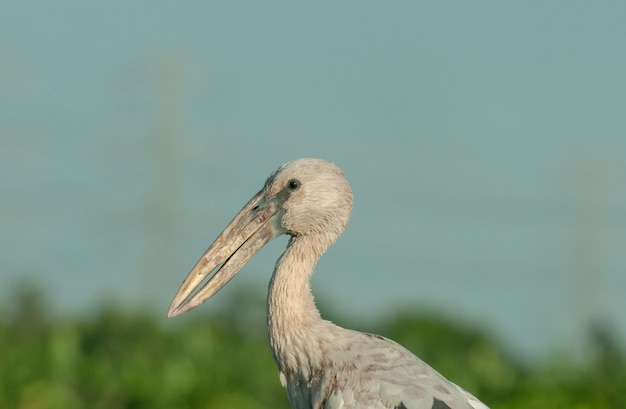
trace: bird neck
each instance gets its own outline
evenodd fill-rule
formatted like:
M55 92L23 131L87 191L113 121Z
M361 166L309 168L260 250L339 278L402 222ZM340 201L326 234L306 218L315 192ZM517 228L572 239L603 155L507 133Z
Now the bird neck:
M268 319L268 335L273 354L282 376L299 368L315 366L315 352L311 350L311 346L318 344L315 340L325 333L322 329L329 325L335 325L327 321L322 320L315 304L310 285L310 279L318 259L329 246L319 245L322 241L310 236L292 237L286 249L277 262L270 284L267 307ZM308 362L300 362L303 358Z

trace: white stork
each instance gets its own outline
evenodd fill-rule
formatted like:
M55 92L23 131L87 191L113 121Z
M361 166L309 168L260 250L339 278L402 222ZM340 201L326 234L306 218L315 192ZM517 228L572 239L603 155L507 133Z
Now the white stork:
M460 387L451 382L402 346L381 336L345 329L321 318L310 289L310 279L317 261L344 231L351 213L353 199L351 190L341 170L333 164L320 159L300 159L283 165L270 175L262 189L246 204L203 255L182 284L168 311L168 317L177 316L198 306L220 290L250 259L266 243L282 234L291 235L290 241L276 264L269 288L267 311L269 341L279 372L281 384L286 388L291 405L296 409L489 409L484 404Z

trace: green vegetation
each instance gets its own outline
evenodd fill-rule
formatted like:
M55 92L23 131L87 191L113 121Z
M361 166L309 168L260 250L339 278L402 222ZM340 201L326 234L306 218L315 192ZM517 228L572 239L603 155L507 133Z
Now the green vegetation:
M216 315L208 316L197 313L174 320L105 307L89 318L71 319L53 319L48 317L37 292L26 289L17 292L11 311L0 316L0 408L32 409L117 408L141 409L204 408L290 408L286 396L280 384L267 342L260 312L264 309L262 298L245 294L234 299ZM379 328L367 328L395 339L422 357L448 377L472 391L493 408L517 409L550 408L609 409L626 408L626 358L610 332L600 328L593 331L594 358L582 365L562 356L546 362L524 365L509 356L494 340L480 332L437 318L415 314L402 314Z

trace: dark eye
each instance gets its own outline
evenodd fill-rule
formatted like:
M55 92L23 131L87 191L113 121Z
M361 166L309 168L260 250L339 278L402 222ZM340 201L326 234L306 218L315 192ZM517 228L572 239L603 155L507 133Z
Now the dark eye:
M288 189L293 191L297 190L300 186L301 185L299 181L295 179L292 179L287 182L287 187Z

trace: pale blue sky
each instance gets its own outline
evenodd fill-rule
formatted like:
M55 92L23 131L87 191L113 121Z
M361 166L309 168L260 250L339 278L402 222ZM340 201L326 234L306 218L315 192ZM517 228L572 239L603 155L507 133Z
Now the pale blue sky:
M25 275L42 284L59 312L97 304L103 297L150 305L164 312L179 284L203 251L276 166L299 157L321 157L337 163L346 173L356 195L353 218L346 234L321 262L314 280L316 294L359 321L380 318L402 306L427 306L492 328L516 350L535 351L558 345L575 345L584 316L596 313L615 323L625 334L626 254L626 47L625 4L617 2L319 2L304 4L280 2L29 1L0 5L0 195L0 279L8 285ZM284 240L265 249L235 281L264 288Z

